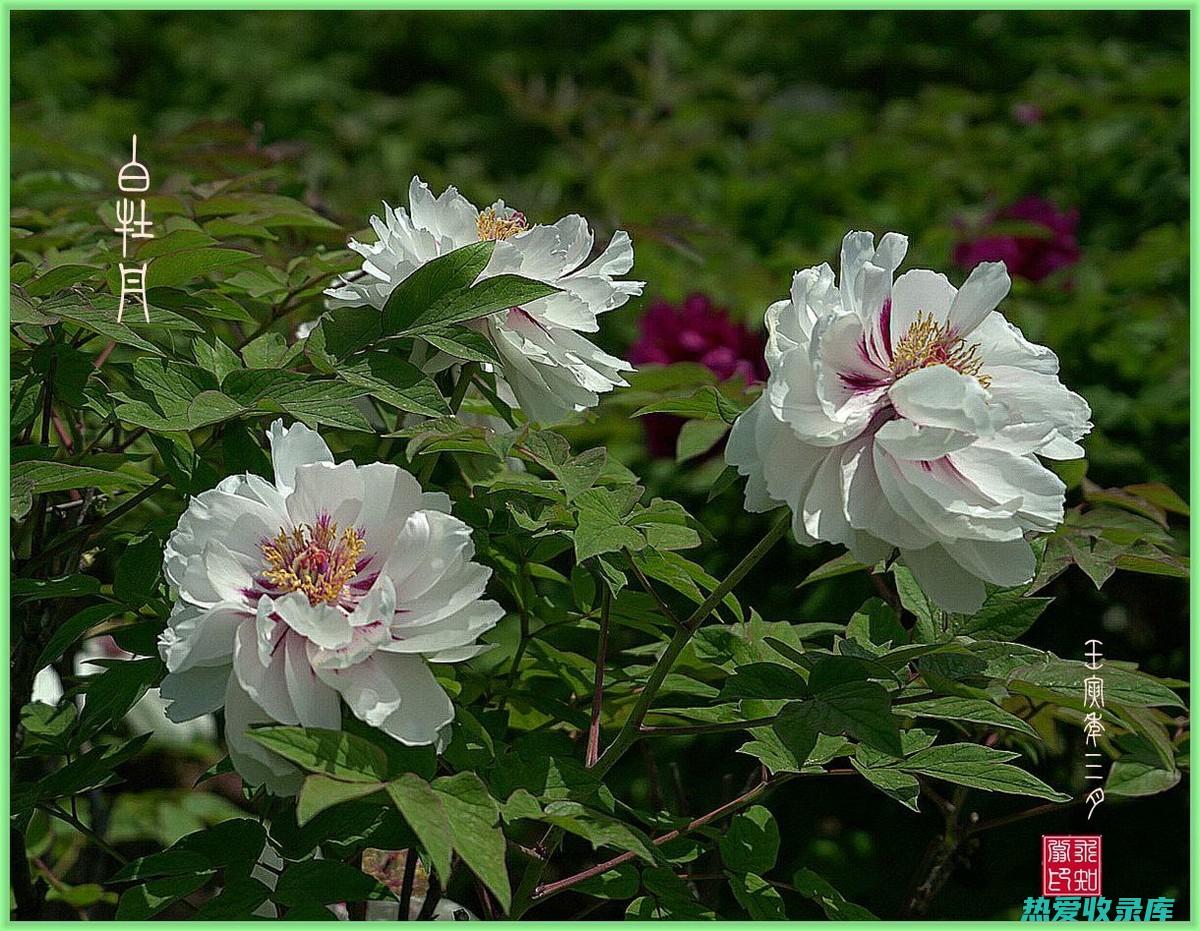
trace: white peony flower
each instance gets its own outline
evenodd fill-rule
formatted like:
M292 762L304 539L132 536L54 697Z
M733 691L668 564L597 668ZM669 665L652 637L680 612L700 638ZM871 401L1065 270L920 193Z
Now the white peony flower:
M985 582L1011 587L1031 580L1036 563L1025 533L1051 530L1064 519L1064 484L1037 458L1070 459L1084 455L1077 443L1091 428L1088 403L1060 384L1055 354L1029 341L995 309L1011 285L1003 263L981 263L958 290L941 274L919 268L892 279L907 249L907 238L889 232L876 247L871 233L853 232L843 241L839 284L828 264L796 273L789 298L767 308L769 381L762 395L735 423L725 458L747 477L746 507L759 512L786 503L793 513L793 532L801 544L821 540L845 544L857 560L870 565L897 550L929 596L946 610L970 614L983 604Z
M502 361L502 373L527 416L536 421L551 422L598 404L598 395L626 383L620 373L633 370L628 363L605 353L580 334L598 331L597 315L624 305L630 296L641 294L644 282L614 279L632 269L633 248L628 234L619 230L599 257L585 265L593 245L593 234L584 218L572 214L551 225L530 225L523 214L498 201L481 212L451 186L435 199L427 185L414 176L409 188L409 209L384 207L384 218L370 217L379 241L371 245L350 241L350 247L364 256L361 278L341 281L326 291L330 307L370 305L381 309L394 288L418 268L440 255L481 240L494 240L497 246L479 280L503 274L516 274L557 286L561 292L471 323L491 339Z
M290 764L245 735L251 724L270 723L337 729L341 722L339 695L357 718L412 746L435 743L454 717L454 708L427 665L465 660L487 648L475 639L498 622L504 611L496 602L480 599L491 570L471 561L474 551L469 526L449 514L450 502L445 494L423 492L413 475L391 464L336 463L321 436L300 424L287 428L277 420L269 431L275 474L274 484L252 474L228 477L212 490L193 497L166 545L164 571L178 601L158 645L169 672L160 687L170 719L181 722L224 706L227 743L234 766L246 781L284 795L298 790L301 774Z

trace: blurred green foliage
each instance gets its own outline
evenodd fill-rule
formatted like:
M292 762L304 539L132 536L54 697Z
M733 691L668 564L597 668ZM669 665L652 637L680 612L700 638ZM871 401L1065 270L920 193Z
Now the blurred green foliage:
M955 240L992 210L1032 193L1080 210L1081 262L1038 285L1017 281L1003 309L1032 338L1060 354L1065 382L1090 400L1097 429L1088 440L1088 479L1101 486L1162 481L1183 492L1188 480L1188 14L1128 12L844 13L209 13L18 12L11 16L11 203L31 213L69 211L70 196L93 199L126 156L131 132L162 189L252 173L264 188L298 198L345 230L361 229L381 200L397 203L415 172L439 189L453 183L478 203L502 197L539 221L582 212L604 240L615 227L631 231L648 298L705 291L756 327L797 268L833 259L846 229L899 230L911 236L909 264L950 270ZM823 783L800 810L778 812L788 863L816 865L847 898L895 915L908 881L889 865L913 852L913 818L892 803ZM1058 599L1031 633L1030 642L1075 657L1099 628L1111 654L1159 675L1187 676L1186 582L1119 575L1100 594L1076 569L1054 584ZM1145 826L1152 823L1162 852L1186 848L1186 792L1103 811L1110 871L1130 894L1187 896L1186 857L1144 856ZM930 913L935 917L1009 917L1032 887L1037 834L1057 825L1034 822L1012 832L948 885ZM794 586L833 551L814 550L806 566L781 551L765 564L757 603L765 617L843 618L870 591ZM630 398L617 393L592 421L571 429L580 447L602 442L627 465L644 457ZM725 570L762 531L732 489L705 510L705 523L723 544L711 571ZM703 500L720 464L644 463L652 491ZM605 341L619 351L636 335L637 303L606 319ZM685 789L697 811L729 794L716 777ZM640 799L654 794L639 760L618 771ZM713 736L675 748L731 755L738 742ZM334 225L304 233L335 251L345 239ZM262 245L283 255L296 251L285 229ZM1040 121L1017 118L1027 104L1040 109ZM927 813L918 828L931 833L938 819Z

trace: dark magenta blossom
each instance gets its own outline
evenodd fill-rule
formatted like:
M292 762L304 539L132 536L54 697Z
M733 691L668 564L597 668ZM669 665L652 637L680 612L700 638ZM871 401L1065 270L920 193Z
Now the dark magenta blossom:
M710 370L722 381L738 376L748 383L766 381L767 369L764 357L765 338L731 318L726 308L715 305L707 295L691 294L679 305L659 299L652 302L639 320L640 336L630 349L630 361L636 364L669 364L677 362L698 362ZM643 418L649 451L656 457L672 457L684 419L672 415L654 414Z
M1077 209L1060 210L1053 202L1038 196L1028 196L988 218L988 224L1009 221L1021 221L1041 229L1029 233L985 235L958 243L954 251L954 262L967 269L986 261L1003 261L1011 274L1035 282L1040 282L1058 270L1073 265L1079 260L1080 251L1076 235L1079 219Z

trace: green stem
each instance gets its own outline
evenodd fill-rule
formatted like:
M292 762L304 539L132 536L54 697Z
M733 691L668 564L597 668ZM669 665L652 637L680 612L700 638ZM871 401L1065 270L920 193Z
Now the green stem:
M47 805L39 805L38 808L47 814L68 824L83 834L122 866L128 865L128 859L121 854L88 826L78 819L62 809Z
M638 732L658 691L678 656L690 640L695 631L708 617L725 597L786 533L789 525L789 515L785 512L777 518L769 531L695 610L675 633L657 662L631 713L617 736L599 759L594 767L597 777L602 777L637 739Z

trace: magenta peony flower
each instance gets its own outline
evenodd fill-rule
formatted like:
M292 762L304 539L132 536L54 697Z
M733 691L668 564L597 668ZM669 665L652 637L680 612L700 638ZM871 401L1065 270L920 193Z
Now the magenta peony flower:
M1073 265L1079 260L1080 251L1076 235L1079 218L1077 209L1061 210L1052 202L1039 196L1028 196L990 217L987 224L1003 221L1023 221L1044 228L1045 234L987 235L957 243L954 252L954 262L966 269L987 261L1004 261L1010 274L1035 282L1040 282L1058 270Z
M706 294L691 294L679 305L659 299L652 302L639 320L640 336L630 349L630 360L635 364L668 364L687 361L700 363L712 371L722 381L738 376L748 383L765 381L768 374L764 357L765 338L730 317L726 308L716 306ZM649 451L656 457L673 457L677 438L684 422L682 418L671 415L656 414L643 417Z

